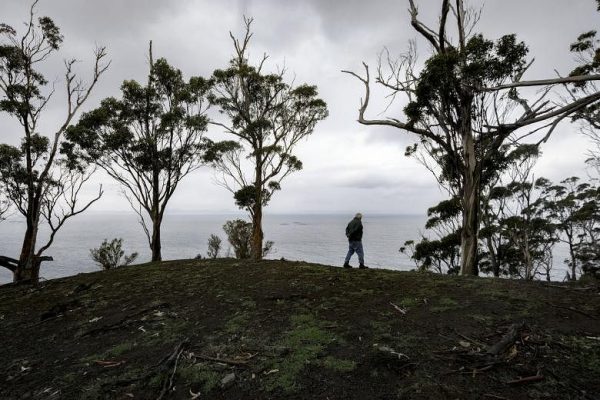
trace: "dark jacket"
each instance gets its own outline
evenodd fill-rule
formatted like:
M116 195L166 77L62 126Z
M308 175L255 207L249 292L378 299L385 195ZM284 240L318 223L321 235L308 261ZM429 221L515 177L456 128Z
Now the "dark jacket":
M363 228L361 220L359 218L355 218L351 221L350 221L346 228L346 235L349 241L360 241L362 240L363 232Z

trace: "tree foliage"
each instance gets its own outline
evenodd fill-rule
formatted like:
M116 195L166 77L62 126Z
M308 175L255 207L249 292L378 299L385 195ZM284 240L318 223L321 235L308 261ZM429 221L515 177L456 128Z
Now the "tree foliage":
M206 163L215 161L222 147L227 147L226 143L214 143L204 136L209 119L206 114L209 105L207 99L210 83L201 77L192 77L186 80L181 71L173 67L163 58L153 61L150 45L150 68L147 85L143 85L133 80L124 81L121 87L121 98L107 98L102 101L100 107L83 115L78 124L67 131L68 142L63 144L63 152L73 159L84 159L99 166L120 184L127 199L138 215L152 252L152 261L159 261L161 257L161 238L160 231L165 210L178 185L188 174Z
M292 173L302 168L302 163L293 153L300 141L313 133L316 124L327 116L327 107L324 101L318 97L317 87L308 85L293 86L284 81L285 71L270 74L264 71L266 56L255 66L249 63L248 46L252 35L250 31L252 19L245 19L245 36L241 41L231 35L236 52L227 69L213 71L211 101L216 106L227 121L215 123L236 139L239 144L214 164L221 173L221 183L234 194L236 205L248 211L252 220L253 230L252 236L254 252L252 257L259 260L262 256L263 241L262 222L262 210L269 202L276 190L280 190L282 180Z
M235 257L239 259L245 259L250 258L251 239L252 231L252 223L239 219L228 221L224 224L223 229L227 236L228 240L234 251Z
M252 239L252 234L253 230L252 223L239 219L227 221L223 227L229 242L234 250L235 257L239 259L246 259L250 258L253 252L251 247L255 244ZM262 257L266 256L272 251L274 243L273 241L266 241L260 251Z
M408 52L396 59L386 52L377 70L376 82L393 101L405 96L409 103L403 108L404 116L391 116L381 119L370 119L366 117L371 95L371 80L369 68L364 62L364 75L345 70L363 83L365 92L359 110L359 122L366 125L389 126L418 135L418 143L406 149L408 155L419 155L441 184L449 188L452 196L459 196L461 203L461 274L478 274L478 241L482 204L481 193L485 180L493 179L500 167L497 163L510 144L527 143L538 146L546 140L561 120L597 102L600 98L600 93L594 92L559 107L554 106L547 98L556 84L600 79L598 75L527 81L522 79L530 65L527 46L510 33L494 41L472 32L478 15L464 6L464 1L440 0L440 16L437 27L431 28L419 20L419 11L414 0L409 0L412 27L430 46L432 52L419 70L414 42L410 46ZM526 98L523 88L537 87L542 89L538 98ZM454 40L450 35L449 30L457 33ZM546 132L540 139L536 132ZM528 126L532 130L523 132Z
M110 270L115 268L130 265L137 257L139 253L135 252L127 256L122 248L123 239L119 238L115 238L108 243L108 239L104 239L102 243L99 247L90 250L90 255L93 261L97 263L104 270Z
M583 182L577 177L570 177L555 185L549 185L546 190L546 205L551 221L562 234L560 240L568 246L569 258L564 260L569 268L568 278L575 281L582 273L592 273L600 268L600 249L597 243L600 238L600 187L587 182Z
M580 34L575 42L571 44L570 50L575 56L578 66L571 71L570 76L583 75L592 75L600 73L600 40L596 30L591 30ZM596 103L587 106L579 110L573 114L572 120L580 123L581 131L592 141L592 147L588 153L587 163L596 171L596 178L600 178L600 105ZM587 96L598 91L598 87L595 81L575 82L569 89L570 99L577 99L583 96Z
M208 244L207 257L209 258L216 259L219 255L222 245L222 241L219 236L215 235L216 234L211 234L208 240Z
M0 112L6 113L17 121L21 128L21 139L19 145L0 143L0 184L8 200L25 219L26 228L19 258L15 268L5 265L13 271L15 281L38 280L40 263L44 259L52 259L41 255L51 246L58 231L68 219L84 211L102 195L101 187L97 196L82 203L80 194L93 169L88 169L86 163L75 159L68 164L58 151L63 140L64 133L94 88L100 77L109 66L102 61L106 55L104 48L96 49L91 82L87 85L79 79L74 71L75 60L67 60L65 76L66 106L62 123L48 134L42 131L54 129L46 125L42 126L38 123L54 94L54 87L50 86L40 69L61 46L63 38L58 27L49 17L35 17L36 0L31 7L29 18L25 25L25 33L19 35L15 29L4 23L0 24ZM46 223L50 232L49 239L42 245L37 244L38 230L41 223Z

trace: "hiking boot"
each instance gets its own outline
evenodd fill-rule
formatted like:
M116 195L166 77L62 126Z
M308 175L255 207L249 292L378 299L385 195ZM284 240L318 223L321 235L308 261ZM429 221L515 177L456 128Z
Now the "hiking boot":
M344 263L343 268L352 268L350 264L348 263Z
M363 264L360 264L359 267L361 269L368 269L368 267Z

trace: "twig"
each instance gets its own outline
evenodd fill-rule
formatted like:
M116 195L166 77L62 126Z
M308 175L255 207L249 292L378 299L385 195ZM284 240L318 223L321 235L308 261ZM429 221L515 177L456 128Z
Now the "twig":
M94 362L99 365L100 365L105 368L117 367L125 363L125 361L123 360L119 361L101 360L95 360Z
M237 366L245 367L249 364L247 360L237 360L225 359L207 356L205 355L193 355L193 357L202 360L216 362Z
M487 345L483 343L469 337L458 332L459 331L454 330L457 335L462 338L474 344L483 348L486 348L487 346Z
M175 351L166 356L158 363L151 367L148 372L138 377L127 379L119 380L113 383L113 385L122 386L127 386L135 382L144 381L148 379L156 374L158 369L158 374L162 373L164 370L168 369L171 362L178 360L185 346L190 342L186 339L176 347Z
M399 312L403 315L405 315L407 313L407 309L404 309L391 302L389 304L393 307Z
M127 315L117 322L112 324L107 325L89 330L77 336L80 337L79 338L95 334L101 332L103 332L118 329L131 318L138 316L152 310L159 308L168 307L170 306L167 302L156 304L138 311L132 314Z
M162 389L157 400L162 400L165 395L173 388L173 384L174 378L177 368L179 359L184 351L184 347L189 343L186 339L178 345L175 350L167 360L167 364L173 362L173 369L169 377L164 381Z
M567 310L581 314L588 317L589 318L593 319L597 319L596 317L589 314L583 311L576 309L572 307L562 306L550 303L549 305L550 305L553 307Z
M473 369L469 370L465 370L465 368L464 367L459 369L446 372L445 375L449 375L455 373L471 375L475 375L479 373L487 371L491 369L495 366L499 364L502 364L504 362L492 362L494 363L487 364L480 367L474 367Z
M536 375L513 380L506 382L508 384L522 384L536 382L540 381L544 379L543 375L536 374Z
M508 400L508 398L492 394L487 394L487 393L483 395L484 397L489 398L500 400Z
M469 374L475 375L478 373L484 372L492 368L497 364L492 364L479 368L474 368L472 371L468 372ZM467 373L467 372L465 372L463 373Z

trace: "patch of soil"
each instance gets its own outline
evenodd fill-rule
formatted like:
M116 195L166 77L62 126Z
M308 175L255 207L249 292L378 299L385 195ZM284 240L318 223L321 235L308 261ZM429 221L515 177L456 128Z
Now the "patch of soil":
M142 265L48 281L37 287L8 285L0 288L0 399L486 399L599 399L600 395L600 301L598 286L576 286L484 278L457 277L381 270L351 270L304 263L279 261L247 262L228 259L184 260Z

